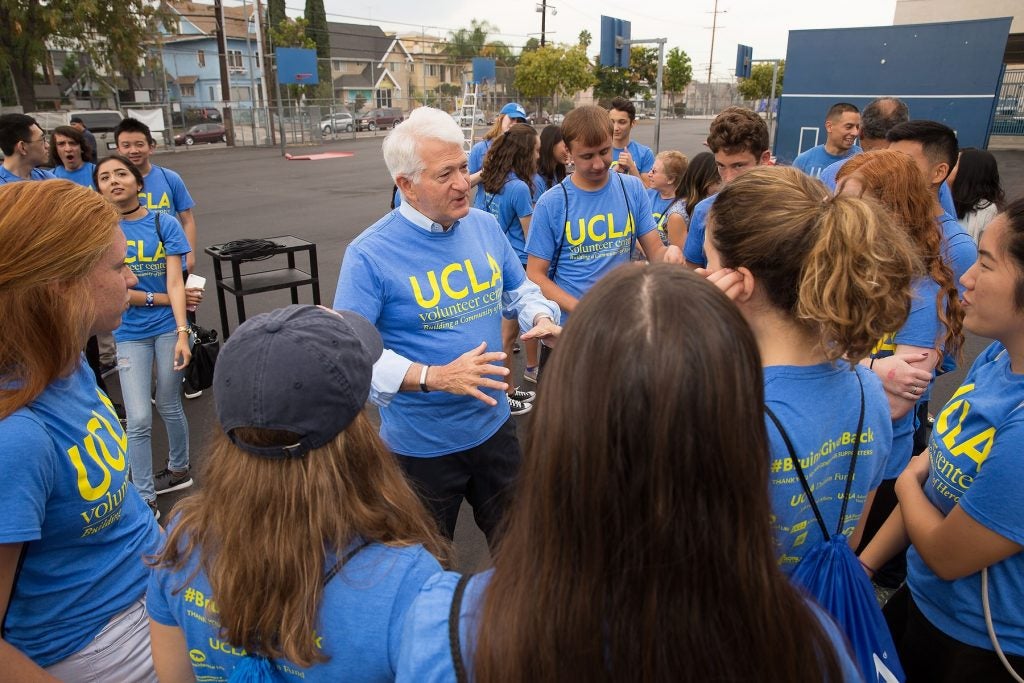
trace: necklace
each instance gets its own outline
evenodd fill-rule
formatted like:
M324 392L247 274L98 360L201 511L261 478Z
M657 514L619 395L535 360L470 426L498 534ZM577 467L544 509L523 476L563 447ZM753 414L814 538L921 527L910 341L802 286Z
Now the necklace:
M142 208L140 203L138 203L135 207L130 210L122 212L120 212L121 217L122 216L127 216L137 211Z

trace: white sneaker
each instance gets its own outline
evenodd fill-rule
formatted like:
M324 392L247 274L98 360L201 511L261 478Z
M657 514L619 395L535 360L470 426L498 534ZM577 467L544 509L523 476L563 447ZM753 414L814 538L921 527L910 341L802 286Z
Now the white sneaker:
M523 377L524 381L532 383L537 385L538 379L539 366L532 368L528 368L524 370Z

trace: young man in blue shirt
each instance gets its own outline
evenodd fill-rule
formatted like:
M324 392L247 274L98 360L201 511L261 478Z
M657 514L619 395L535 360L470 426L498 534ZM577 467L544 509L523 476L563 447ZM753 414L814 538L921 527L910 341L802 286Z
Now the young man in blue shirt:
M384 160L403 197L402 204L359 235L345 251L333 307L358 312L376 325L386 348L374 367L371 400L380 407L382 439L392 451L447 537L452 538L463 497L473 506L475 520L493 546L510 487L518 473L521 454L506 395L508 370L500 365L502 316L517 316L526 339L551 339L559 334L559 309L527 278L519 260L493 215L471 207L468 165L459 125L444 111L421 106L388 135L383 145Z
M0 185L27 180L40 180L53 179L54 175L48 171L36 167L47 163L49 155L49 148L46 135L32 117L22 114L13 113L0 116L0 149L3 153L4 157L0 172Z
M813 177L819 177L824 169L837 162L862 150L855 144L861 128L861 117L857 107L849 103L841 102L833 105L828 111L825 122L826 142L803 152L793 161L793 166Z
M649 172L655 163L655 156L652 150L648 147L630 139L632 129L635 124L636 116L636 109L634 103L623 97L617 97L612 100L609 115L613 125L613 140L612 155L613 167L619 172L635 176L643 180L643 175Z

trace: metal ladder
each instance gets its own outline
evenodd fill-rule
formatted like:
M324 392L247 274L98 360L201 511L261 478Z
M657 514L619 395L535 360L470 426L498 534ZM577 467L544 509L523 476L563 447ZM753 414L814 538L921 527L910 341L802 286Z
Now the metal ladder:
M464 135L464 147L467 152L471 149L475 141L475 125L477 109L478 87L476 83L467 83L458 109L459 123Z

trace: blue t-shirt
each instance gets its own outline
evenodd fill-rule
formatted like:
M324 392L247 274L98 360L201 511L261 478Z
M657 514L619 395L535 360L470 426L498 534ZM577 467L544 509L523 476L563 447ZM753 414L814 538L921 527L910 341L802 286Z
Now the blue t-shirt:
M333 308L358 312L376 325L387 348L407 358L431 365L443 365L486 340L489 352L501 350L502 291L518 288L525 280L524 268L491 214L474 209L447 231L430 232L408 221L398 210L390 212L360 235L345 250ZM381 436L393 452L416 457L433 457L469 449L490 438L511 415L502 390L480 388L499 403L492 408L476 398L443 392L399 392L388 405L380 408Z
M133 288L138 291L167 294L166 255L185 256L191 249L181 225L172 214L160 214L160 231L164 242L159 241L156 226L156 212L148 212L142 218L135 220L121 220L120 224L127 240L127 253L125 262L139 280ZM168 306L130 306L122 316L122 323L113 333L117 341L147 339L174 330L176 325L172 308Z
M158 212L174 215L193 208L195 203L179 174L169 169L152 164L149 174L144 177L144 189L139 194L140 203L151 212Z
M797 156L792 165L812 177L819 177L825 169L838 161L860 153L862 149L858 145L854 145L844 153L839 155L834 155L827 152L824 143L807 150Z
M613 147L612 150L613 169L616 165L620 154L624 151L628 150L639 173L642 174L649 172L655 163L655 156L651 148L631 140L625 148L619 148Z
M510 173L500 191L494 195L485 191L483 184L478 184L475 204L476 208L491 213L496 219L509 241L521 263L525 266L527 258L525 247L526 238L520 218L531 216L534 210L532 196L528 185L514 174Z
M0 185L27 180L40 180L55 179L54 174L47 170L40 168L33 168L28 179L15 175L9 171L0 164Z
M396 683L450 683L456 680L449 637L449 617L455 589L460 577L457 573L445 572L433 576L424 585L409 611L401 644ZM473 663L476 637L484 594L493 572L489 570L471 578L467 583L460 607L459 628L459 642L469 681L473 679ZM845 637L833 620L809 598L807 604L818 619L834 647L841 672L841 682L861 683L863 679L849 653Z
M851 155L833 163L824 169L818 177L830 190L834 192L836 188L836 177L839 171L842 167L853 155ZM947 184L944 182L939 185L938 194L939 202L943 210L952 216L956 215L955 207L950 190Z
M899 331L883 338L871 352L871 358L885 358L893 355L898 345L914 346L933 349L938 348L940 352L944 349L943 339L947 330L940 320L936 302L941 287L931 278L917 278L912 284L912 302L907 321ZM892 453L884 473L884 479L893 479L901 473L913 455L913 436L918 425L916 417L917 409L916 405L907 414L893 421L893 444ZM931 383L918 400L929 401L931 388Z
M54 381L35 401L0 421L0 467L7 485L0 502L0 543L27 543L23 564L15 582L6 622L5 640L41 666L49 666L83 649L111 619L144 595L148 572L142 557L157 550L160 533L152 513L128 480L127 439L110 399L97 388L94 375L83 357L71 376Z
M976 243L955 218L955 214L944 213L938 220L944 236L943 253L943 258L953 271L955 281L961 296L965 290L959 280L976 261L978 253Z
M955 205L953 201L951 191L946 182L940 184L938 192L939 201L940 205L945 212L951 216L956 216L956 212Z
M493 140L487 139L478 142L471 147L468 157L468 169L470 174L474 174L482 170L485 157L492 144Z
M555 268L553 282L573 297L580 298L600 279L618 266L629 261L636 238L656 229L645 188L638 178L622 174L610 173L604 187L595 191L584 190L576 186L569 177L560 184L566 191L554 187L544 194L536 205L527 240L526 250L528 254L549 261ZM563 310L560 323L564 325L569 317Z
M285 680L317 681L388 682L394 679L401 637L408 609L425 581L442 570L439 564L421 545L395 547L374 543L359 550L324 588L316 633L321 651L331 659L304 669L286 660L276 660L275 664ZM199 567L199 554L194 551L185 567L177 572L162 568L151 572L147 597L147 609L151 618L158 623L183 629L196 681L227 681L246 651L220 639L216 600L207 576ZM337 559L332 557L326 566L331 567Z
M69 171L63 166L56 166L53 173L56 178L69 180L84 187L95 190L93 183L93 172L95 168L95 164L91 162L83 162L82 166L78 169L74 171Z
M930 502L946 516L958 504L971 519L1012 542L1024 545L1024 505L1019 504L1024 478L1024 463L1021 447L1024 442L1024 374L1013 374L1008 353L999 342L992 343L975 361L963 382L936 417L928 449L931 471L923 489ZM932 624L955 640L992 651L982 610L980 572L952 581L943 580L932 572L912 545L907 554L908 584L917 605ZM988 587L993 625L1003 651L1024 657L1024 619L1020 610L1024 600L1024 553L1017 553L989 567Z
M770 366L764 368L765 402L785 428L831 536L837 528L860 412L860 390L858 381L847 363L840 361L809 366ZM773 524L781 569L788 574L794 570L808 548L822 540L821 531L795 471L784 440L773 422L766 417L767 432L770 440L770 489L773 511ZM858 365L853 367L863 383L865 412L850 498L841 532L851 536L861 516L867 495L879 485L892 444L892 427L888 403L881 382L871 370Z
M695 205L689 224L687 236L683 248L683 254L686 261L696 264L703 268L707 268L707 260L704 247L707 217L717 195L717 193L702 200Z

